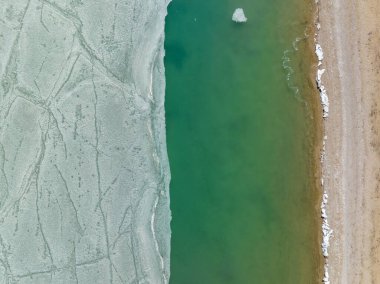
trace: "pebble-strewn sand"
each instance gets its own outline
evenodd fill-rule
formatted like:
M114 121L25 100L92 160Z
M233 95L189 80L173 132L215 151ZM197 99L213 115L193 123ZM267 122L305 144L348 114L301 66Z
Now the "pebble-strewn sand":
M329 267L331 283L380 283L380 144L380 48L380 2L376 0L357 1L347 0L321 0L320 23L321 23L320 42L324 49L326 72L323 79L329 95L330 103L330 112L325 124L327 134L325 171L325 184L329 197L328 213L330 225L334 231L329 252Z

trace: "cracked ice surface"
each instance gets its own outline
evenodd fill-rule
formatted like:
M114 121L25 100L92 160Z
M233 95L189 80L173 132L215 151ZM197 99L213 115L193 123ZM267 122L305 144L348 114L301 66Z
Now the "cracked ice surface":
M40 284L49 283L167 283L169 275L170 218L168 194L169 173L165 142L163 40L167 0L0 0L0 248L0 283Z

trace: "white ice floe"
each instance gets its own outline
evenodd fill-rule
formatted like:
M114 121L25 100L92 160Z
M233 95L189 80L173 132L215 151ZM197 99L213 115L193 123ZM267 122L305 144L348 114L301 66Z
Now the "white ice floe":
M328 261L328 257L329 255L328 251L330 244L330 238L332 237L333 231L330 227L328 221L328 214L327 210L328 200L328 195L324 184L324 180L323 165L325 161L325 149L327 138L327 136L323 136L323 144L321 156L322 171L321 184L323 191L321 206L322 230L322 243L321 245L322 253L325 259L324 268L324 275L322 281L325 284L330 284ZM317 87L319 91L320 95L321 104L323 108L323 118L327 118L329 113L329 101L326 89L322 83L322 76L325 72L325 69L317 69L316 79ZM315 40L316 41L315 50L316 55L318 59L318 66L321 66L324 58L324 54L321 45L317 42L318 34L321 25L317 22L317 32ZM318 3L318 1L315 2Z
M332 237L333 231L330 227L328 221L327 207L328 203L328 195L324 186L323 172L322 171L321 185L324 189L322 197L321 207L322 229L322 243L321 245L322 253L325 259L324 270L324 275L322 281L325 284L330 284L328 268L328 249L330 245L330 238ZM323 138L322 150L321 155L321 163L323 166L325 159L325 150L327 137L326 134ZM320 78L325 70L318 70L317 77L320 82Z
M328 220L327 211L326 213L326 208L328 200L328 193L324 192L322 200L321 208L322 226L322 238L323 236L322 245L322 253L324 257L328 257L328 249L330 245L330 236L331 238L333 232L329 225Z
M328 117L329 109L329 100L326 89L325 88L322 84L322 75L324 74L325 70L326 69L318 69L317 72L317 76L316 80L318 89L320 93L320 98L323 109L323 117L326 118Z
M327 212L328 196L326 190L324 190L322 198L321 207L322 229L322 245L321 243L323 257L327 258L328 256L328 249L330 245L330 239L332 235L333 232L329 225ZM321 158L321 163L324 163L325 155L325 148L327 137L328 136L324 136L323 138L323 142ZM325 278L328 279L327 265L326 263L325 270ZM324 187L323 180L323 176L321 179L321 183L322 187ZM324 283L329 283L328 281L324 281Z
M242 8L237 8L234 12L232 18L232 20L238 23L242 23L247 21L247 17L245 16L244 11Z
M323 283L328 284L330 284L329 277L328 269L328 265L326 264L324 268L324 272Z
M320 87L321 85L322 87L321 78L325 71L325 69L318 69L317 72L317 84L319 89Z
M316 83L317 81L317 86L319 90L320 94L320 98L323 109L323 118L327 118L329 113L329 100L326 89L325 88L322 84L322 75L324 74L325 70L326 69L318 69L317 72ZM318 61L318 66L322 65L322 61L324 57L323 51L321 45L317 43L316 45L315 52L317 56L319 63Z
M320 44L316 44L316 48L315 52L317 56L319 61L321 62L323 60L324 56L322 48Z
M320 91L320 97L323 110L323 118L327 118L329 113L329 99L327 93L327 92L324 86L321 86Z

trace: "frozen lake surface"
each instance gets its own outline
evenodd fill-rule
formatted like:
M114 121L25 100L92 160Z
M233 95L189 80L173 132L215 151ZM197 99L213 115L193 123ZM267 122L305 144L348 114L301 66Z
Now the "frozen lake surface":
M166 152L164 121L164 77L163 56L164 22L168 1L111 0L107 1L58 0L42 1L18 0L0 0L0 263L0 283L100 283L167 283L169 276L170 221L168 186L170 177Z

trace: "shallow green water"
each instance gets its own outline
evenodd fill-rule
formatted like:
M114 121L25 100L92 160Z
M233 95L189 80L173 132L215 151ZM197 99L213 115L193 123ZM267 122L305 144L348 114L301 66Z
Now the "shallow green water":
M310 16L311 6L308 1L294 0L241 0L237 2L228 0L174 0L169 7L166 30L166 56L165 60L167 85L166 96L167 138L172 177L171 188L172 229L171 284L254 283L316 283L320 261L319 255L316 200L317 195L311 177L311 152L313 132L310 112L300 98L312 95L306 83L300 87L301 95L297 95L288 86L282 58L285 50L292 48L292 42L298 37L302 37ZM304 58L305 44L301 40L298 53L289 53L297 76L292 78L297 82L307 82L309 60ZM249 20L246 24L238 25L231 21L232 12L238 7L243 7Z

